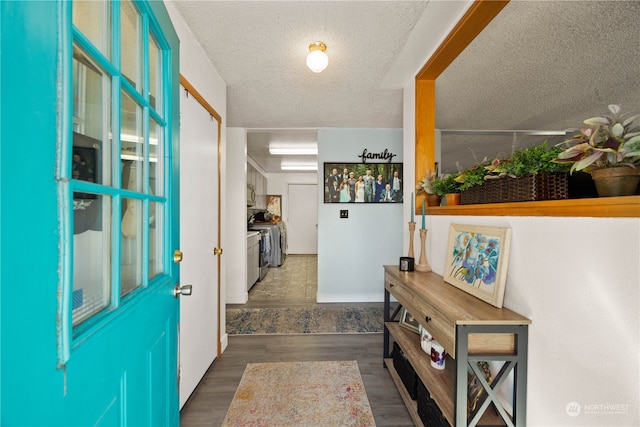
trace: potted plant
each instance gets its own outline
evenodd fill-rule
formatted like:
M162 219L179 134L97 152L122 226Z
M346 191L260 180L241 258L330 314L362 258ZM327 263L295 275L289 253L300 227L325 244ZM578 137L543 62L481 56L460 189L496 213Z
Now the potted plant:
M640 181L639 169L640 161L640 129L633 127L634 122L640 115L630 116L620 113L621 109L619 105L612 104L607 107L611 115L591 118L584 121L587 127L582 129L570 139L558 144L564 150L552 161L558 163L571 163L571 172L583 170L590 173L600 196L618 196L634 194Z
M486 179L491 179L497 174L501 176L505 175L513 178L524 176L531 174L546 173L565 172L569 172L569 165L552 162L563 151L558 147L549 148L546 140L541 144L533 146L514 152L510 158L501 162L494 161L487 169L490 173Z
M440 206L441 200L441 196L435 193L432 186L433 181L436 177L436 174L430 170L429 170L424 178L423 177L416 187L418 190L418 195L421 192L425 192L428 206Z
M463 191L473 187L483 185L484 181L488 179L491 171L491 165L498 165L500 161L498 160L493 160L495 161L490 163L486 161L480 164L471 167L461 172L456 180L460 185L460 190Z
M562 150L557 147L549 148L546 141L540 144L516 151L509 157L499 157L490 162L486 161L462 171L457 181L461 183L462 199L462 204L512 202L541 200L560 199L568 197L568 188L567 173L570 166L551 162Z
M460 204L460 199L461 183L456 180L461 175L458 173L435 177L431 183L432 189L434 193L445 197L448 205L456 205Z

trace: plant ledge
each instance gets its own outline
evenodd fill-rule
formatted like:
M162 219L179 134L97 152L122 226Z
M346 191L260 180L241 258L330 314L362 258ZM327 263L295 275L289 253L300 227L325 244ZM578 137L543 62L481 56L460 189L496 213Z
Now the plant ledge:
M426 207L426 215L483 216L520 216L575 217L640 217L640 195L633 196L607 197L538 201L532 202L519 202L487 204L475 204L452 206ZM420 215L421 211L416 210L415 214ZM421 204L417 201L416 206Z

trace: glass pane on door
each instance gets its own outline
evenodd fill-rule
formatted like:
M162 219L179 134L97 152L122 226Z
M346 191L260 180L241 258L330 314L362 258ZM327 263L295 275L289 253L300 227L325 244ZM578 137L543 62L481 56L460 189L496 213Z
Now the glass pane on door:
M77 27L107 59L111 59L111 2L99 1L77 1L73 3L73 24Z
M121 296L124 296L142 284L142 245L143 241L142 228L143 206L142 201L137 199L125 198L123 201L123 206L121 242Z
M142 108L123 90L121 100L121 132L122 188L134 191L141 192L142 188L143 158L144 158L143 145L144 140L142 132Z
M162 73L161 52L152 33L149 33L149 102L151 107L157 110L157 112L161 112L162 100L161 81L162 83Z
M110 180L109 168L110 162L110 144L106 136L111 123L110 79L78 46L74 46L73 63L73 127L72 178L77 180L108 184Z
M163 209L164 205L160 203L150 202L150 209L148 226L149 240L149 279L150 279L164 272L163 253L163 240L164 236L162 232L162 227L164 214Z
M110 304L111 285L111 222L111 200L109 196L86 194L74 193L73 210L73 283L72 308L72 322L75 327L91 316L105 308Z
M164 196L163 185L163 151L163 129L155 120L151 119L149 126L149 189L151 195Z
M141 74L142 66L141 57L140 28L141 24L140 17L134 5L129 1L121 1L121 46L122 74L127 80L137 91L141 90Z

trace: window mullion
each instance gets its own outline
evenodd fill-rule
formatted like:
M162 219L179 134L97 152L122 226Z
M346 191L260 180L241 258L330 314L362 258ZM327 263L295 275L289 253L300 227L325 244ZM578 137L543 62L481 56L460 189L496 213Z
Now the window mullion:
M149 280L150 239L149 230L150 207L148 195L151 193L150 188L150 168L149 164L150 158L150 78L149 71L150 67L149 60L149 22L147 13L142 13L142 27L141 31L143 52L142 56L143 94L144 101L143 114L143 133L144 137L143 164L143 191L146 196L143 205L142 228L143 241L142 262L142 280L143 286L148 286Z
M82 48L106 73L110 75L114 75L118 73L115 64L110 61L105 57L103 53L92 44L91 41L74 26L73 29L73 38L76 44ZM115 63L115 56L114 61Z
M119 307L121 300L121 272L120 263L122 248L122 244L120 239L122 226L121 218L122 214L122 198L121 191L122 187L121 164L120 154L122 149L121 134L121 95L122 91L121 62L121 19L119 2L115 1L112 4L112 52L113 64L118 71L114 74L112 85L112 151L111 155L112 163L112 186L120 191L113 197L112 206L112 248L111 275L111 304L113 308Z

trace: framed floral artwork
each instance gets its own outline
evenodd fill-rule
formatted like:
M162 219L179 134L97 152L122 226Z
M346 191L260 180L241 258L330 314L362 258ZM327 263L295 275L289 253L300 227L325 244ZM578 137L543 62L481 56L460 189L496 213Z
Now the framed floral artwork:
M267 211L274 217L281 217L282 215L281 205L282 195L266 195Z
M511 234L511 228L456 224L450 224L449 240L444 275L444 281L496 307L501 308L503 303L509 254Z

